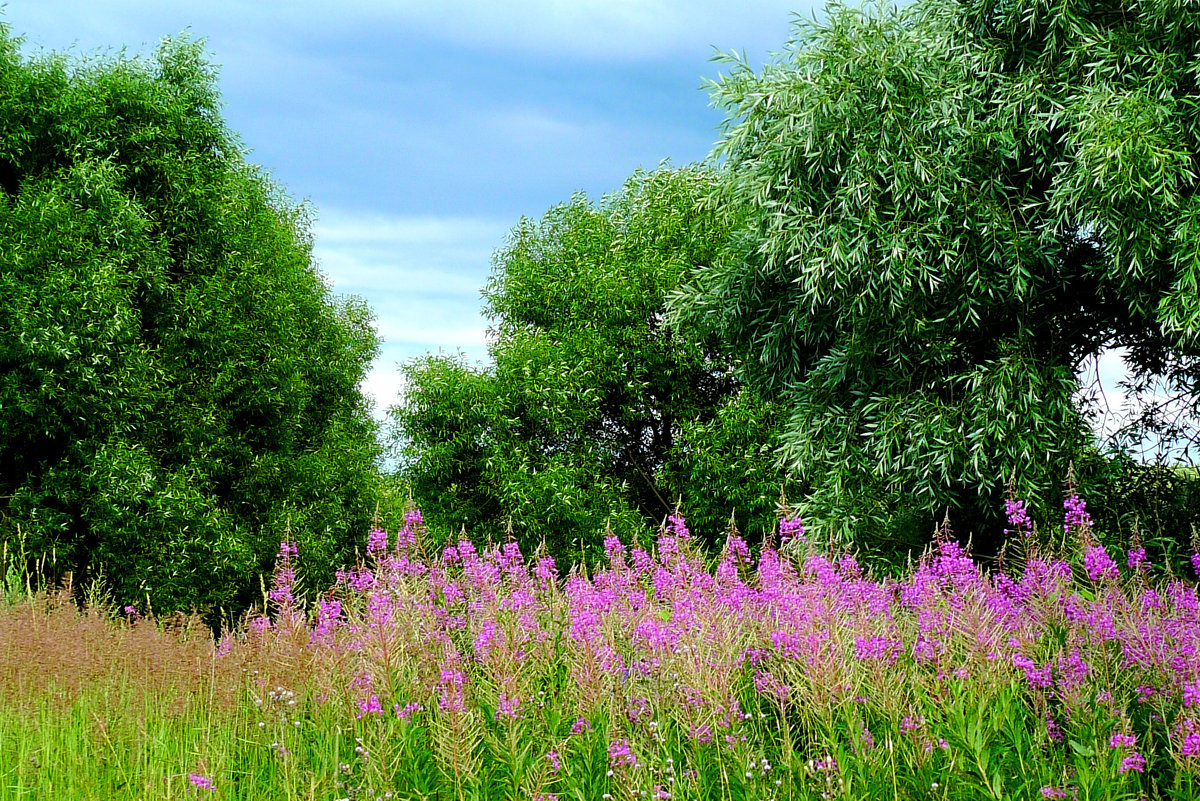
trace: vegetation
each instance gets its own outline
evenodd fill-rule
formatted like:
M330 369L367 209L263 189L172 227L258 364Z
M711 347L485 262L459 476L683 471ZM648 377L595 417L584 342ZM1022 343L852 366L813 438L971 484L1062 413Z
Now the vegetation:
M1020 546L1005 571L982 572L947 531L903 577L876 580L849 555L816 550L793 518L781 521L782 551L766 545L755 555L733 530L715 565L706 565L681 518L672 516L652 552L607 538L607 564L593 574L560 575L549 556L525 560L515 542L480 551L467 540L428 557L418 512L393 536L374 530L367 539L368 564L350 571L305 615L298 603L294 545L283 544L271 594L271 617L256 616L217 642L185 621L149 621L130 608L118 620L37 594L0 609L0 797L275 799L382 798L411 799L577 798L768 799L1189 799L1200 789L1200 686L1196 682L1200 608L1196 584L1157 571L1136 542L1118 557L1095 541L1082 499L1070 497L1064 534L1034 534L1021 501L1009 502L1009 524Z
M596 551L606 527L626 538L648 535L681 497L684 508L717 531L736 509L741 524L760 532L770 526L784 479L772 457L781 411L739 387L734 364L709 341L672 331L662 323L665 298L689 270L713 262L737 222L736 212L698 209L717 178L703 169L663 169L633 176L623 189L596 206L580 196L547 212L540 221L523 220L495 258L495 270L485 293L487 314L494 324L490 367L478 371L451 357L431 356L406 365L406 397L391 410L416 501L443 537L465 527L477 536L499 536L509 529L528 550L543 540L559 559L578 557L587 546Z
M1107 347L1125 347L1136 382L1161 377L1179 394L1174 408L1195 409L1200 321L1196 162L1200 147L1194 104L1198 67L1192 56L1200 11L1178 4L1047 4L1022 0L929 0L899 6L831 7L821 22L798 21L786 48L760 71L731 56L728 73L712 85L713 100L729 115L714 154L727 168L716 202L752 210L728 257L697 271L669 303L674 321L720 334L733 348L758 389L790 409L782 446L786 464L813 487L800 503L807 520L828 535L863 541L946 507L983 539L1000 530L993 514L1012 474L1022 496L1054 499L1068 461L1089 451L1088 411L1076 401L1081 365ZM1151 414L1148 422L1166 425L1176 417Z
M357 386L376 345L364 307L332 299L313 267L304 215L245 162L217 112L213 73L195 44L169 41L152 61L23 59L0 28L0 702L0 798L465 799L1191 799L1200 794L1200 603L1195 520L1200 508L1195 471L1140 465L1094 448L1078 393L1080 363L1106 346L1126 346L1137 383L1162 378L1178 392L1176 409L1148 408L1147 428L1174 439L1196 403L1200 281L1193 245L1195 42L1200 13L1173 1L1126 7L989 0L927 0L900 10L831 8L824 23L799 23L789 48L758 73L739 60L712 89L730 117L712 167L642 172L597 205L580 196L513 230L485 294L494 329L489 369L435 356L405 366L409 394L392 412L405 472L378 476L373 428ZM281 537L264 603L218 632L173 608L244 608ZM390 516L405 484L431 520L410 506L395 534L374 527L355 566L341 570L372 513ZM950 531L950 517L967 519L976 542L1005 543L986 570ZM895 567L941 508L946 520L919 558ZM1075 487L1076 470L1095 492L1091 511ZM1053 487L1065 474L1069 491L1060 517ZM61 591L36 587L42 570Z
M214 73L195 42L167 41L150 62L120 58L73 62L57 55L24 61L6 27L0 28L0 537L35 560L51 560L81 586L100 578L114 598L164 609L244 607L252 601L278 541L287 530L305 545L310 573L332 580L333 566L351 558L353 533L367 527L378 495L374 429L358 387L377 345L367 308L357 301L335 301L313 267L305 210L294 206L254 168L246 164L235 139L221 120Z

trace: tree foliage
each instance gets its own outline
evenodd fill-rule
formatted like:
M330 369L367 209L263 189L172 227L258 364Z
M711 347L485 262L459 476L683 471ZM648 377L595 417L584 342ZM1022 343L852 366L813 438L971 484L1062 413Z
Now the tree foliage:
M251 600L284 532L303 543L307 570L320 581L368 524L376 490L374 434L358 385L377 346L367 309L359 302L334 300L313 266L306 215L245 160L237 142L220 117L215 75L197 42L166 41L151 60L119 58L70 61L60 55L24 60L6 28L0 28L0 533L12 542L20 532L30 556L51 556L80 583L99 576L123 604L148 600L158 608L242 606Z
M663 324L664 298L693 267L714 262L738 216L729 209L698 210L699 199L712 189L713 176L699 169L665 169L634 175L622 190L596 205L581 195L548 211L540 220L523 219L494 258L494 272L485 292L486 312L493 324L490 368L477 370L452 357L432 356L405 365L405 402L392 410L417 503L433 526L499 537L507 529L531 546L545 539L554 554L568 557L597 544L607 525L628 540L663 520L681 497L684 511L717 534L736 507L742 526L767 524L782 484L770 447L779 425L778 409L741 390L731 371L734 365L707 341L682 336Z
M1200 308L1200 206L1196 170L1200 144L1196 110L1200 9L1176 2L1042 2L1038 0L923 0L902 8L832 6L822 22L798 21L784 50L759 71L733 56L711 93L728 118L714 155L728 171L715 202L753 210L728 257L698 270L670 303L673 320L721 335L740 355L756 387L788 404L791 418L783 437L786 462L814 487L803 512L833 535L885 530L906 515L954 507L996 510L1006 479L1015 472L1019 494L1041 504L1057 497L1068 459L1089 449L1087 410L1077 399L1082 364L1106 348L1124 347L1135 375L1169 375L1195 405Z

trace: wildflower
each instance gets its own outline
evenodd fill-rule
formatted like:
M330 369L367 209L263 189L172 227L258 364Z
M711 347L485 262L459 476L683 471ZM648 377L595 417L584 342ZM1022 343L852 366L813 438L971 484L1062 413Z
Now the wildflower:
M393 708L396 717L406 723L410 721L413 714L421 711L422 707L418 702L410 702L402 708L399 704L395 704Z
M366 550L369 555L376 556L387 550L388 544L388 539L386 531L379 528L375 528L368 533Z
M439 706L443 711L460 712L465 710L464 690L466 681L466 674L460 670L451 669L441 671L440 680L437 686L439 691Z
M668 527L672 534L682 540L686 540L690 537L690 533L687 527L684 517L677 511L668 516Z
M794 539L798 540L802 543L806 541L804 535L804 527L800 518L793 518L785 517L779 521L780 544L785 544Z
M1146 762L1144 755L1135 751L1126 756L1119 767L1119 773L1133 772L1140 773L1144 773Z
M369 696L359 701L359 713L355 716L360 719L369 714L382 714L383 710L380 702L378 696L374 694L370 694Z
M498 721L502 718L513 719L517 719L519 716L520 698L515 696L510 697L505 693L500 693L497 706L495 717Z
M1092 518L1086 510L1086 505L1083 499L1076 493L1072 492L1064 502L1064 533L1070 533L1072 529L1084 531L1089 530L1092 524Z
M1125 733L1116 732L1111 735L1109 744L1110 748L1115 749L1127 747L1133 747L1136 743L1136 738L1132 735Z
M1040 789L1040 793L1044 799L1053 799L1066 798L1069 794L1063 789L1051 786L1045 786Z
M1012 529L1004 529L1004 535L1017 534L1023 538L1032 535L1032 524L1023 500L1011 499L1005 501L1005 509L1007 520Z
M1137 570L1146 565L1147 561L1147 555L1144 547L1139 546L1129 550L1127 556L1127 563L1130 569Z
M560 757L556 750L547 751L546 757L551 764L551 772L556 775L561 769L561 764Z
M576 735L581 734L585 731L589 733L593 730L591 725L585 718L581 717L576 719L571 728L571 734Z
M608 752L610 764L614 767L635 765L636 761L627 739L611 742Z
M1107 579L1116 579L1119 574L1116 564L1107 553L1103 545L1096 545L1084 549L1084 565L1087 575L1094 583Z
M215 791L216 788L214 782L209 778L197 773L191 773L188 777L190 784L196 789L210 791Z

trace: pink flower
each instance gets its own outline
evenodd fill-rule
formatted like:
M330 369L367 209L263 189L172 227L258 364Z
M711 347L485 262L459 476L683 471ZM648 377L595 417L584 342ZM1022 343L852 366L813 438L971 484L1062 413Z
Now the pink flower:
M1117 732L1112 734L1109 745L1113 749L1136 746L1136 738L1131 734Z
M1140 773L1144 773L1146 762L1144 755L1138 752L1133 752L1123 759L1119 769L1119 773L1133 772Z
M636 764L636 759L632 752L628 739L622 739L612 743L608 750L610 765L614 767L623 766L630 766Z
M513 719L520 717L519 711L521 702L519 697L514 696L510 697L505 693L500 693L495 718L498 720L502 718Z
M1097 545L1084 549L1084 565L1086 573L1093 582L1097 582L1107 579L1115 579L1120 575L1115 563L1107 553L1103 545Z
M369 696L359 701L359 712L356 717L360 719L369 714L382 714L383 710L378 696L374 694L370 694Z
M193 773L188 776L190 784L196 789L211 791L215 791L216 788L214 782L209 778L197 773Z

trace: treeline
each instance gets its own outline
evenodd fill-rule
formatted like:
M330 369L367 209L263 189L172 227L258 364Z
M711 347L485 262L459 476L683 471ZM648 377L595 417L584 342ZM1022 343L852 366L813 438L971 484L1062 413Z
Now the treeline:
M876 561L902 560L944 515L984 553L1000 548L1007 491L1052 514L1071 464L1102 534L1133 530L1167 554L1186 547L1200 504L1191 474L1137 463L1094 442L1082 366L1107 348L1123 348L1136 386L1162 381L1172 397L1137 411L1127 434L1187 445L1195 436L1200 338L1200 132L1194 107L1200 10L1057 6L978 0L925 0L900 9L831 7L821 22L798 21L785 48L760 70L730 56L710 92L727 119L708 163L639 173L598 203L579 196L515 227L497 254L483 301L494 330L486 369L433 355L405 365L407 393L389 412L401 473L379 475L379 439L358 386L378 345L363 304L331 297L314 268L305 213L249 164L218 111L215 75L197 44L168 41L152 60L23 59L6 28L0 35L0 531L33 561L51 556L80 583L101 577L118 601L236 609L250 602L283 534L301 542L302 570L319 587L374 522L396 520L410 491L435 536L517 537L568 561L594 554L607 527L627 539L645 538L678 505L696 534L717 539L731 523L753 539L770 530L784 494L814 537L855 547Z

